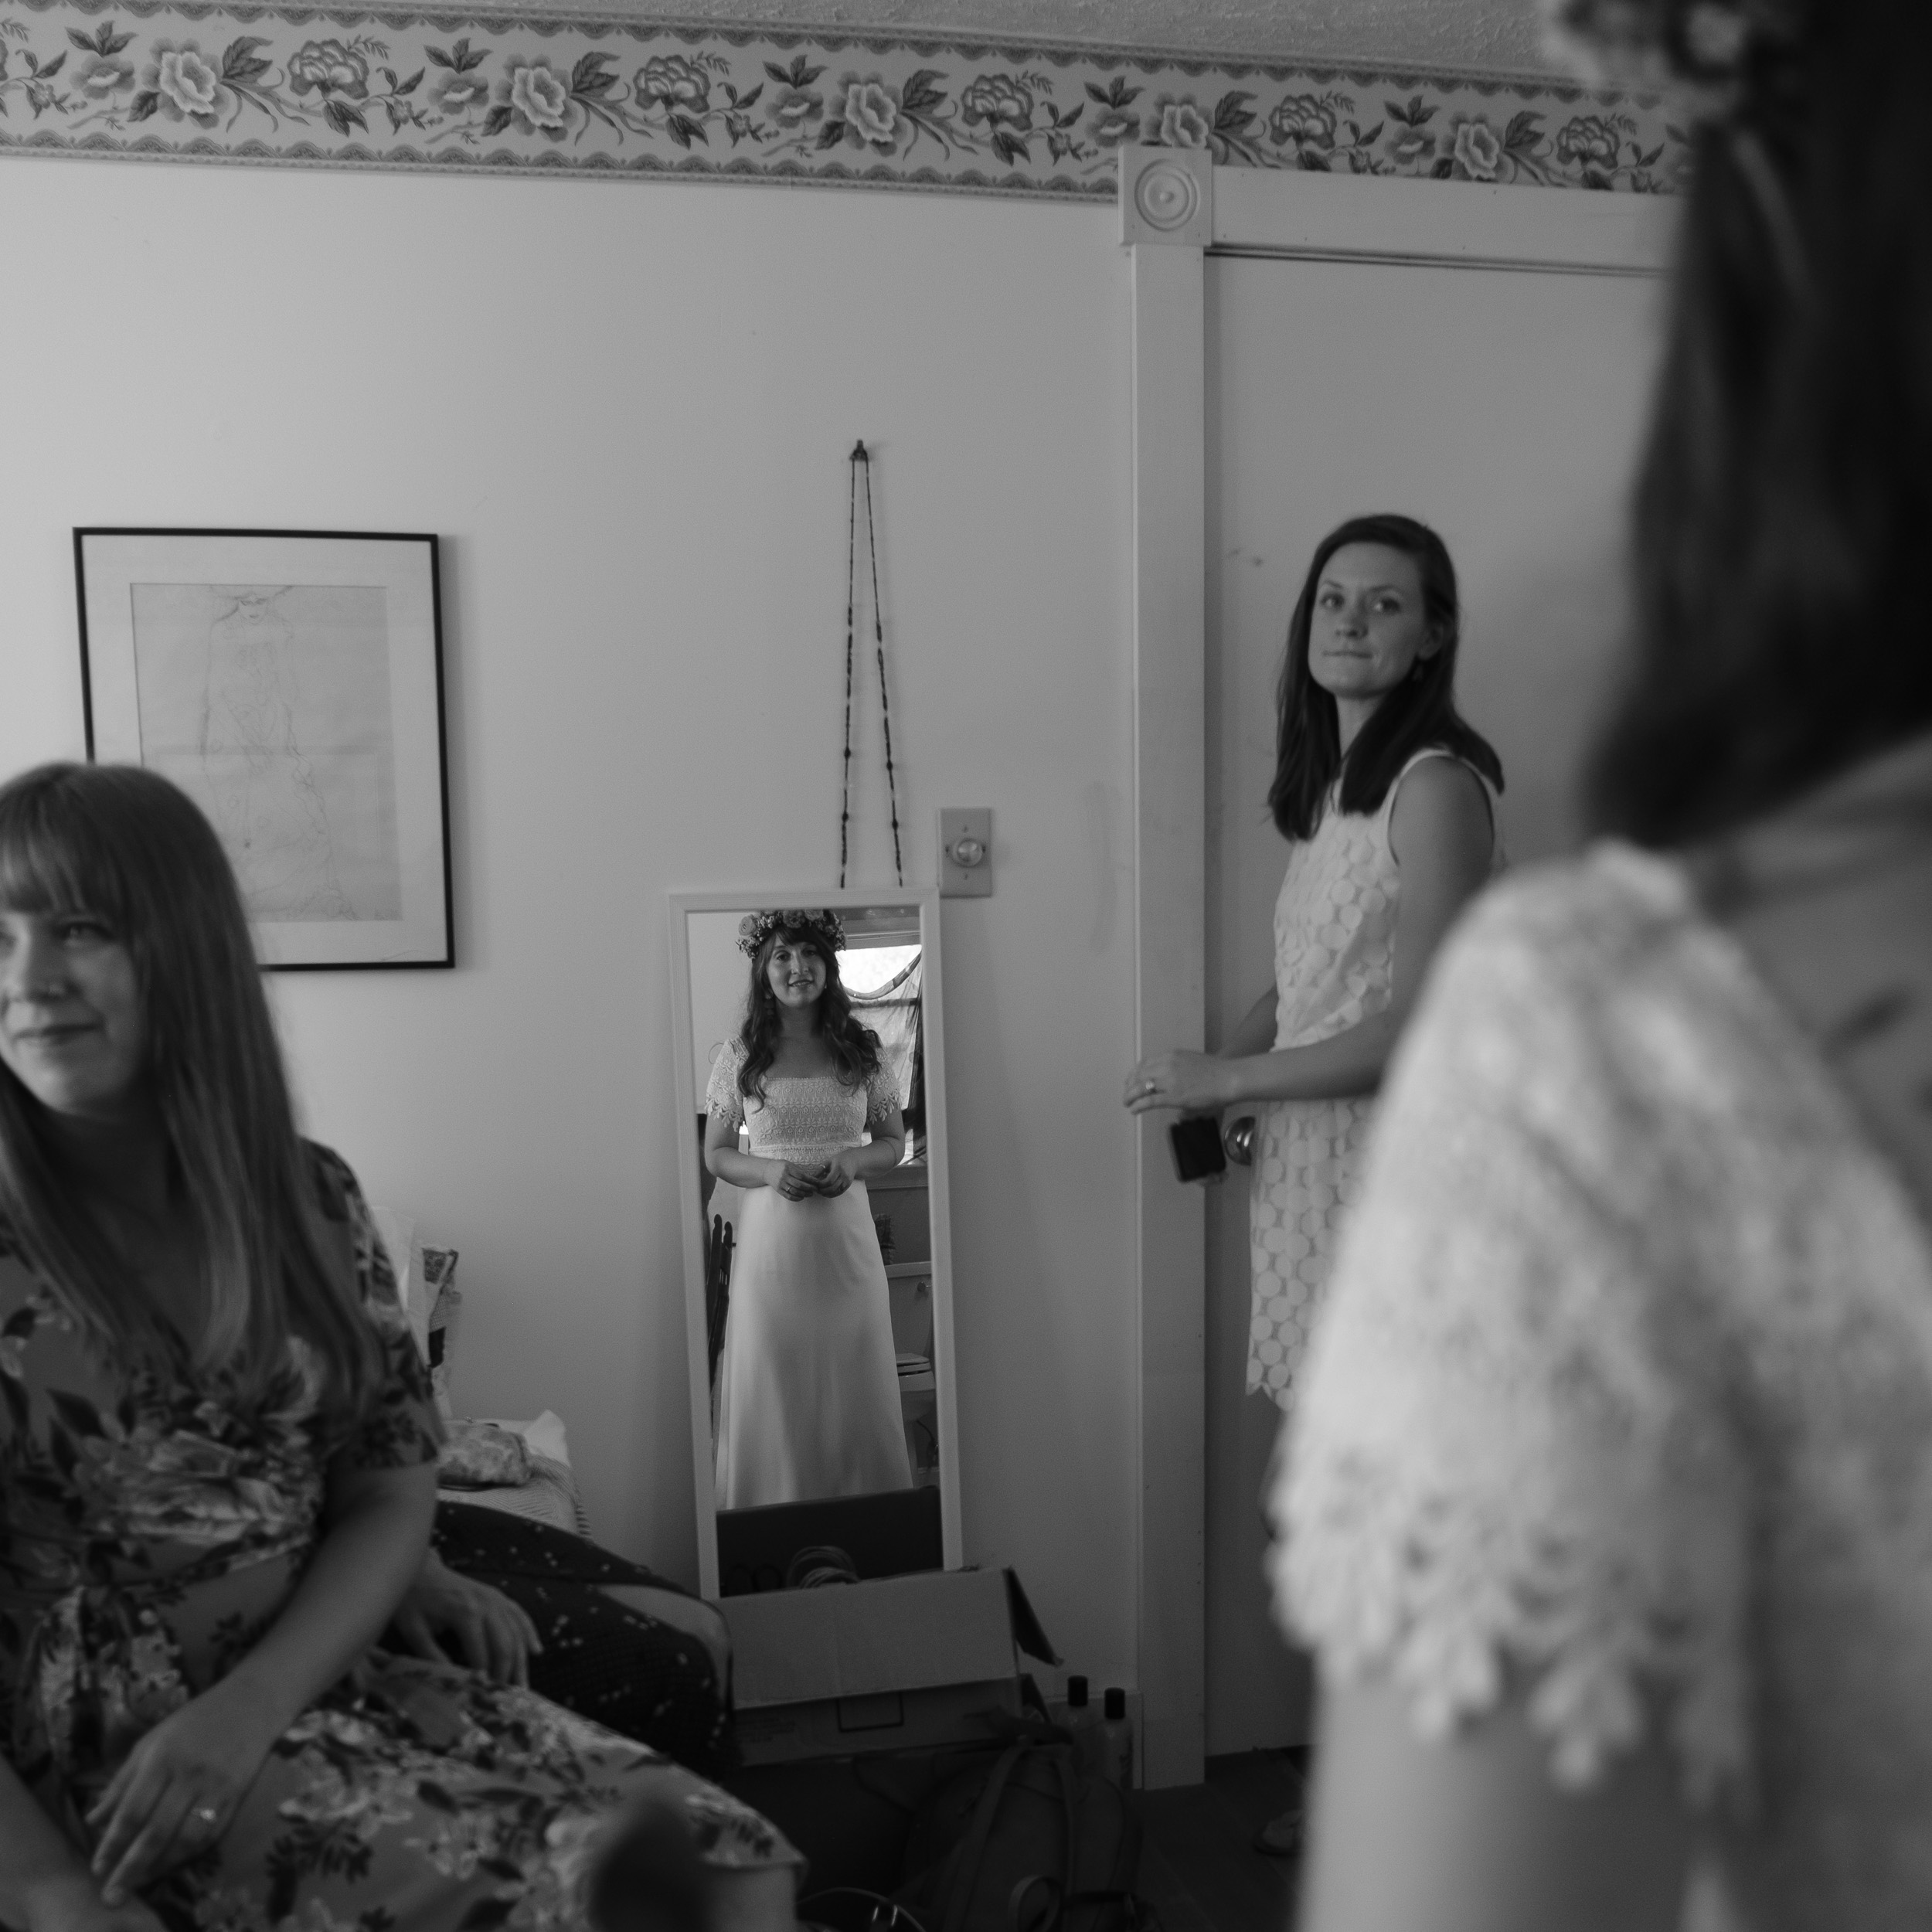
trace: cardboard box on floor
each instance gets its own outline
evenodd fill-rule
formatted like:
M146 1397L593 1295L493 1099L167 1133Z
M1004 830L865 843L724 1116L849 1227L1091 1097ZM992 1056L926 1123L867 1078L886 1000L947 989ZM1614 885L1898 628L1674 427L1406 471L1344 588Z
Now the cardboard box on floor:
M987 1712L1020 1714L1019 1650L1049 1664L1060 1663L1012 1570L967 1570L927 1572L815 1588L726 1597L718 1603L731 1633L738 1736L746 1764L753 1765L985 1741Z

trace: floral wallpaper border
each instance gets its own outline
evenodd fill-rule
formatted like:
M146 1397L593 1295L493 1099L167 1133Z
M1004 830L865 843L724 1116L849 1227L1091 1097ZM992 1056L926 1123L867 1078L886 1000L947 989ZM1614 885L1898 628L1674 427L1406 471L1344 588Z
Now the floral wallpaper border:
M1679 186L1689 161L1685 136L1650 99L1522 82L1198 61L1080 48L735 31L711 25L202 3L203 0L0 0L0 152L394 168L777 180L1077 199L1111 198L1122 142L1208 149L1217 164L1667 193Z

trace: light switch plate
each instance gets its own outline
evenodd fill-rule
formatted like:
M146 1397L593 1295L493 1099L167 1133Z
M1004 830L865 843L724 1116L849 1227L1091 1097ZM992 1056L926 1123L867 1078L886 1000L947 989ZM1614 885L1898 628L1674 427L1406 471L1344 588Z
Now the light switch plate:
M940 889L942 896L988 896L993 892L992 858L992 811L990 808L940 808L939 811ZM964 842L976 842L982 854L976 863L962 864L954 855Z

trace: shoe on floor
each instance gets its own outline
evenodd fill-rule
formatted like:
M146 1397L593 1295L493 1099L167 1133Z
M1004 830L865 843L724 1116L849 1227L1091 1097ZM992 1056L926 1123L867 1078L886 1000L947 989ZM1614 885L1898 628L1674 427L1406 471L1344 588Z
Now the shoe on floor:
M1304 1813L1298 1804L1267 1821L1257 1832L1253 1841L1253 1848L1262 1855L1278 1857L1298 1856L1303 1845Z

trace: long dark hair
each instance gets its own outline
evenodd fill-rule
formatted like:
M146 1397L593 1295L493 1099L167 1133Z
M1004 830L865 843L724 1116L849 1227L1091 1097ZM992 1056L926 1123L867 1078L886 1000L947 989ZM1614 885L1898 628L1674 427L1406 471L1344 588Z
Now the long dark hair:
M881 1044L877 1034L856 1019L838 969L836 951L817 927L778 926L765 936L753 957L745 1018L739 1036L745 1053L736 1081L741 1097L763 1100L766 1097L765 1075L774 1063L781 1029L780 1009L767 976L771 955L780 940L810 948L826 966L826 984L815 1012L814 1032L831 1053L838 1078L845 1087L855 1087L877 1072L882 1063Z
M1420 749L1440 745L1474 766L1500 792L1505 785L1501 762L1492 747L1458 713L1454 700L1454 672L1460 637L1460 607L1454 566L1440 537L1427 526L1403 515L1379 514L1351 519L1328 534L1315 551L1291 617L1277 689L1277 767L1267 798L1274 822L1284 837L1301 841L1313 835L1338 770L1342 777L1339 808L1346 814L1377 811L1404 764ZM1309 674L1309 645L1315 603L1322 572L1335 551L1356 543L1376 544L1396 550L1415 560L1421 582L1427 623L1440 642L1434 655L1418 660L1414 674L1379 703L1343 758L1336 702Z
M148 1076L165 1138L171 1178L192 1214L206 1260L208 1310L200 1334L185 1337L196 1367L230 1373L243 1395L262 1392L284 1366L288 1336L299 1334L317 1352L332 1398L357 1406L381 1371L378 1340L319 1230L316 1175L296 1131L284 1067L239 891L217 835L192 801L162 777L134 766L53 764L32 770L0 787L0 907L24 913L91 912L130 952L147 1030ZM145 1295L131 1292L128 1270L66 1181L40 1104L5 1066L0 1066L0 1214L94 1345L117 1359L167 1359L180 1341Z
M1598 826L1648 845L1689 844L1723 832L1932 723L1932 594L1925 565L1932 522L1932 199L1926 192L1924 76L1932 67L1932 9L1920 0L1815 0L1794 46L1764 46L1730 118L1702 131L1682 226L1668 345L1634 505L1634 642L1622 696L1595 753L1590 794Z

